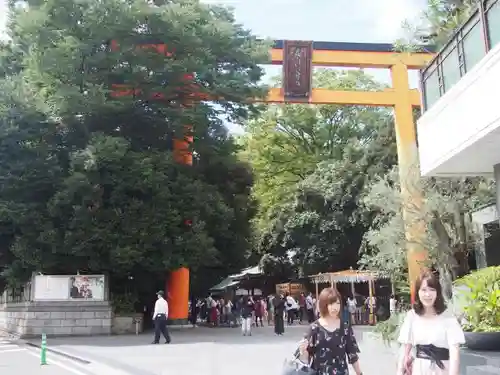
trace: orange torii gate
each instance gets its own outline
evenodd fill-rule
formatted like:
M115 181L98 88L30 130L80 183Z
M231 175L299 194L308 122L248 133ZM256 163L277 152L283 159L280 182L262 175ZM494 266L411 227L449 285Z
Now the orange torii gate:
M291 41L277 40L270 51L271 65L283 65L283 88L270 88L267 98L254 100L269 103L337 104L393 107L394 111L400 181L403 203L403 212L406 228L406 232L410 283L411 287L428 257L427 250L422 247L425 230L421 217L422 196L415 124L413 116L413 108L422 105L419 90L409 88L408 71L420 69L426 66L434 55L427 53L396 52L391 44L346 43L332 42ZM375 68L391 69L392 87L378 92L368 91L341 91L312 87L312 74L313 66L334 67ZM171 273L167 284L170 307L170 316L172 320L185 321L188 316L189 282L189 270L185 267ZM180 163L191 165L193 160L190 148L193 138L190 131L192 125L186 125L186 137L174 141L174 157ZM111 85L111 97L135 95L141 90L119 85ZM172 52L168 52L165 44L146 44L141 48L153 48L168 57L173 57ZM206 97L198 97L193 90L192 100L204 100ZM183 77L188 81L195 79L194 75L188 74ZM116 43L112 42L110 47L117 48ZM157 98L163 99L160 93Z

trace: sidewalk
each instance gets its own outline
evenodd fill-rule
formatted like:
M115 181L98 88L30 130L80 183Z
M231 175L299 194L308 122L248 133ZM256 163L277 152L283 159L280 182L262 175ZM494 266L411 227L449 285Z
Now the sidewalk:
M5 340L0 340L0 374L21 374L44 375L98 375L76 367L71 363L65 361L58 358L50 358L46 365L41 365L40 358L40 354L38 350L31 349L13 342Z
M281 372L284 359L289 358L307 327L286 327L285 335L281 337L274 336L272 327L254 328L252 337L243 337L239 328L210 328L202 327L187 329L172 329L172 345L151 345L152 334L113 336L54 338L48 337L48 349L91 362L84 368L105 371L94 374L119 375L174 375L188 373L207 375L252 375L256 373L274 374ZM355 332L359 342L362 367L366 375L386 375L395 374L398 356L398 350L394 347L388 347L374 337L370 327L355 327ZM500 353L488 353L474 352L463 349L460 375L500 375ZM33 340L33 344L39 344L41 340Z

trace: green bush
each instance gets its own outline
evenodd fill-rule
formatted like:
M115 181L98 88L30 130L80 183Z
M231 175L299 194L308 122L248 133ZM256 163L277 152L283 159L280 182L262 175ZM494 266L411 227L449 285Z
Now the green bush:
M114 313L118 315L122 315L135 314L135 303L137 302L137 298L133 294L129 293L125 293L123 294L114 294L112 297L112 305Z
M474 272L462 278L455 281L455 285L463 288L458 293L463 305L463 315L464 321L462 324L465 331L474 332L500 332L500 266L495 266L482 269Z
M389 346L393 342L397 340L401 326L405 317L407 313L402 311L401 313L391 314L390 318L386 321L380 322L376 325L374 329L374 333L383 340L384 343Z

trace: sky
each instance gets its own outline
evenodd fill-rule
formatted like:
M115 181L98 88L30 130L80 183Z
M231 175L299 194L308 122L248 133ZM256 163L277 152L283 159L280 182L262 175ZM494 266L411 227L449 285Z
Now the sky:
M401 23L406 20L417 20L428 0L201 0L207 3L228 5L234 8L236 20L255 34L263 38L347 42L384 43L390 43L402 36ZM365 70L382 82L389 83L390 76L388 70L380 69ZM4 27L6 15L6 0L0 0L0 36ZM281 66L268 66L266 70L266 77L275 76L281 74ZM418 73L413 71L410 80L412 87L418 87ZM227 124L232 132L239 133L243 130L237 125Z

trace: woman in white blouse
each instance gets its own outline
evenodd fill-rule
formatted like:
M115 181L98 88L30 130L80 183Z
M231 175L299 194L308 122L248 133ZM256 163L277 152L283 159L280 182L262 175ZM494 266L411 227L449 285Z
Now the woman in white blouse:
M398 340L404 347L403 360L399 367L398 375L459 375L460 359L460 345L465 342L463 331L454 315L447 310L438 277L433 272L424 272L417 281L415 287L415 302L412 309L407 314L401 328Z

